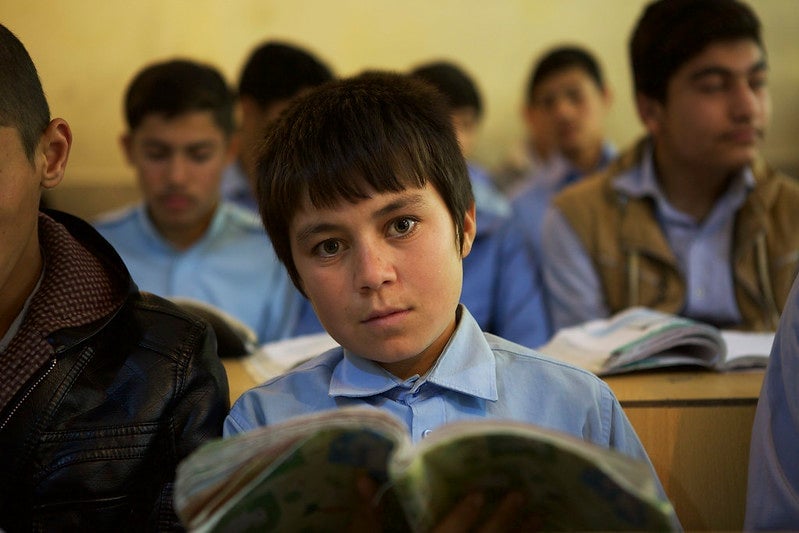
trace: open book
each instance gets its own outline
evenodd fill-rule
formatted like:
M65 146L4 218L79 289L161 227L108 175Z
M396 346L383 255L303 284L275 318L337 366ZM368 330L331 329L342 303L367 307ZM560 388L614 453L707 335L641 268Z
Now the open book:
M536 349L542 353L586 369L599 375L608 375L644 369L684 365L696 365L720 371L748 368L766 367L774 333L749 333L717 329L713 326L690 319L641 307L632 307L606 319L593 320L574 327L564 328L557 332L549 342Z
M486 495L486 511L511 489L524 493L529 511L540 518L543 530L670 530L678 523L671 504L660 496L648 464L563 434L520 423L484 419L444 425L418 444L411 444L404 424L384 410L362 407L350 407L303 416L203 445L179 465L175 488L175 507L185 526L192 531L238 532L247 530L304 531L344 531L357 510L356 476L367 473L382 485L380 495L386 529L427 531L468 494L479 491Z
M243 357L254 352L258 345L258 339L256 333L245 323L214 305L188 297L170 297L169 299L187 311L206 320L211 325L217 339L217 353L222 358L234 358Z

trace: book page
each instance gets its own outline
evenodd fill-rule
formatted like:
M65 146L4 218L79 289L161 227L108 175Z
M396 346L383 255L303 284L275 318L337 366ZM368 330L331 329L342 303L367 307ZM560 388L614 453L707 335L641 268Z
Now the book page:
M563 434L515 422L478 420L451 424L432 434L416 446L414 455L395 454L391 464L392 476L414 530L428 531L458 502L471 492L482 492L487 498L485 511L487 515L510 489L523 492L529 505L528 513L534 513L541 519L541 530L641 530L668 530L678 523L671 504L659 496L654 477L647 464Z
M724 370L731 370L745 368L765 368L768 362L774 338L776 332L745 332L729 330L723 330L722 335L727 346L727 355Z
M263 344L249 356L242 361L245 368L257 383L262 383L309 359L339 345L328 333L324 333L305 335Z
M355 480L358 474L367 473L380 482L387 481L387 458L395 448L410 445L406 426L388 413L374 408L348 408L315 413L205 444L179 464L175 486L175 508L184 525L194 531L244 531L249 529L286 531L343 529L351 519L352 508L356 501Z
M725 346L717 329L712 326L674 315L640 307L633 307L606 319L593 320L577 326L562 329L546 344L538 348L541 353L570 363L600 375L604 375L648 368L689 364L695 364L707 367L714 367L724 358Z

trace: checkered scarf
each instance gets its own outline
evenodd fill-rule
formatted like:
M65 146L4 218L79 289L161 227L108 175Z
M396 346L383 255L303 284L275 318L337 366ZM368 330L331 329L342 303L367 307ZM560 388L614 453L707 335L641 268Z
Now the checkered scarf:
M13 396L53 357L56 348L47 341L51 334L61 329L89 324L107 315L121 304L127 287L110 278L101 262L72 236L65 227L41 212L39 218L39 241L45 257L45 271L40 288L34 296L19 330L4 353L0 354L0 411L4 409Z

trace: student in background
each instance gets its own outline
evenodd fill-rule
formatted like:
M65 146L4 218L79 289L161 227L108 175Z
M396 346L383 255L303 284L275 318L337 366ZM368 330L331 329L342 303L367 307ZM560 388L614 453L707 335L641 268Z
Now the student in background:
M223 78L215 68L187 60L173 60L148 65L135 75L125 94L125 112L128 130L122 137L121 144L128 161L135 168L143 199L142 204L102 216L96 223L97 229L113 244L124 260L141 289L167 297L185 297L210 304L235 317L253 330L261 343L286 337L290 334L299 310L300 296L292 286L284 268L279 264L257 217L252 212L220 199L220 183L224 168L233 159L233 98Z
M239 152L236 160L226 168L222 183L222 195L229 200L253 211L257 211L254 189L256 169L255 162L260 144L270 126L295 97L310 89L333 79L333 73L329 67L309 51L291 44L277 41L267 41L255 48L247 59L241 73L238 85L238 101L240 108Z
M70 126L61 118L52 119L36 69L23 45L5 26L0 25L0 233L3 242L0 254L0 498L0 531L166 531L182 529L172 508L172 485L177 464L206 439L219 436L228 407L228 388L224 370L216 354L215 338L209 326L161 298L138 291L123 263L110 245L88 223L65 213L38 211L41 192L56 187L63 178L72 141Z
M603 169L616 153L605 137L605 118L612 99L597 59L588 51L577 46L563 46L548 51L537 62L531 74L528 86L526 112L528 124L534 124L536 131L547 131L552 139L553 149L548 164L531 169L514 193L512 201L513 214L537 258L541 256L541 229L545 212L553 196L561 189L587 175Z
M477 418L504 418L542 425L646 461L646 454L611 390L597 377L482 331L466 306L459 305L463 258L469 256L476 234L475 207L466 166L452 126L449 105L427 84L408 76L374 72L328 84L298 100L279 121L266 140L259 164L259 202L264 224L278 254L298 288L310 299L324 327L341 345L246 393L237 401L225 423L225 434L231 435L307 413L355 404L383 408L405 422L414 443L446 422Z
M757 150L770 118L767 60L757 16L745 3L727 0L663 0L647 5L632 34L630 52L638 112L648 134L600 174L582 180L556 196L545 220L542 243L544 271L550 311L556 329L617 312L630 306L640 305L697 319L721 327L736 327L754 331L775 329L799 264L799 184L767 166Z
M419 65L411 71L411 75L431 85L443 95L448 105L454 129L466 162L476 205L477 231L471 252L463 261L463 288L461 298L483 330L529 347L539 346L548 340L550 334L549 319L545 310L540 270L523 243L520 230L510 223L510 207L506 199L499 193L483 170L468 161L476 141L482 110L481 100L475 83L463 69L450 62L440 61Z
M334 75L329 66L309 51L301 47L281 41L266 41L255 48L248 57L239 77L237 97L240 113L238 152L236 159L224 169L221 186L222 196L235 204L257 213L258 208L255 196L255 163L260 145L269 129L293 99L313 88L333 79ZM322 328L309 302L301 297L292 314L289 336L295 336L323 332Z

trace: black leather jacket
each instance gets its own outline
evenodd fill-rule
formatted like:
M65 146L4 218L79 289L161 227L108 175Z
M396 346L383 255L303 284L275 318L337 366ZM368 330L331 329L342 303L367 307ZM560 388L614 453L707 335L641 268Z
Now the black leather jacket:
M227 378L216 352L216 339L207 324L157 296L139 293L116 252L88 224L73 217L48 213L67 227L72 235L108 266L111 275L124 275L130 288L117 312L93 323L59 332L48 340L56 347L56 357L26 384L0 414L0 528L9 531L130 531L182 529L172 509L172 484L177 464L204 440L220 435L229 404Z

